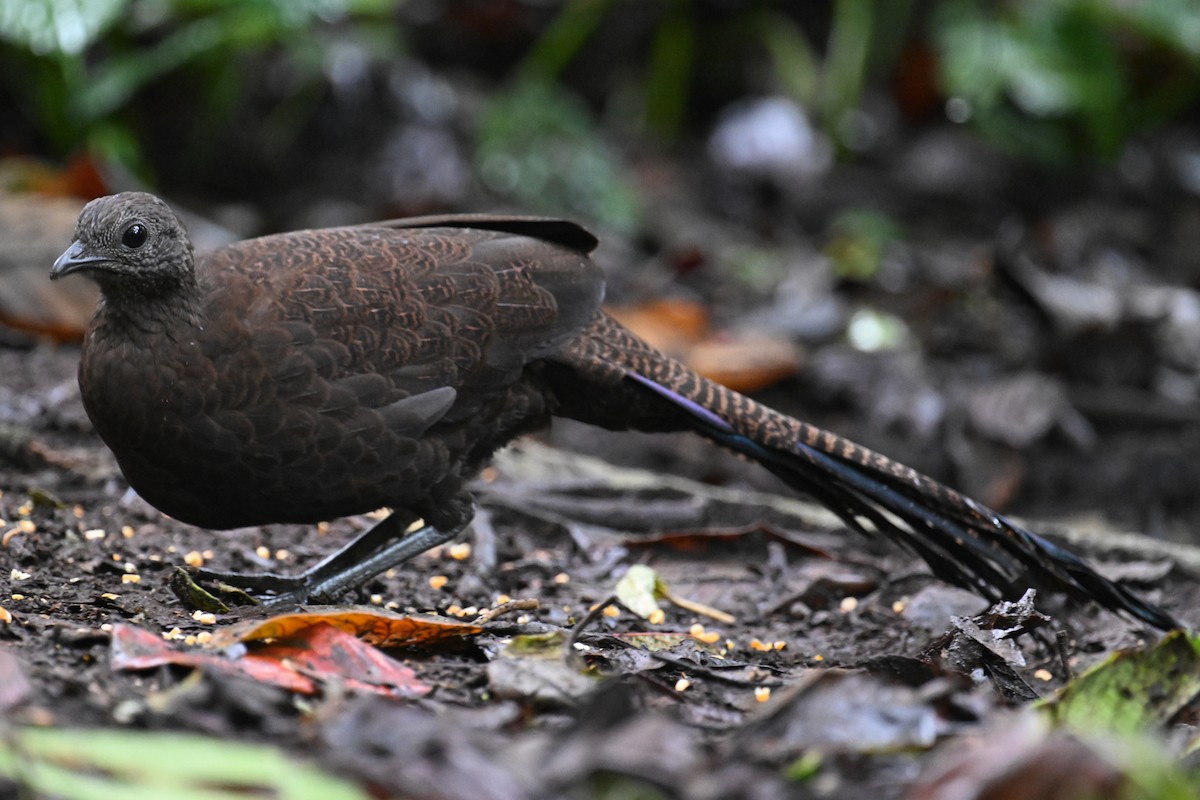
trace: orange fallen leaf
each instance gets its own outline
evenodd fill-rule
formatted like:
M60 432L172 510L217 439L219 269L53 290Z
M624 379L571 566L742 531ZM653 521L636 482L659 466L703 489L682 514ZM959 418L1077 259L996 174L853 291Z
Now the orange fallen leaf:
M716 332L710 331L708 310L699 304L680 300L660 300L633 306L606 309L609 314L656 348L681 360L706 377L742 392L751 392L765 388L797 373L802 365L804 357L802 348L787 338L760 333Z
M679 356L689 347L707 336L709 328L709 313L705 307L697 303L681 300L663 299L631 306L606 308L607 312L619 322L656 348L669 354Z
M294 636L300 631L313 625L324 624L340 630L376 647L387 648L410 646L428 646L449 640L476 635L483 630L480 626L441 618L395 614L382 609L360 609L330 608L280 615L264 620L253 620L223 628L215 632L209 647L222 648L233 644L265 640L279 640Z
M752 392L766 388L796 374L803 363L803 351L798 345L786 339L762 334L747 333L708 338L696 343L685 353L684 358L693 369L710 379L741 392Z
M27 156L12 156L5 158L0 166L5 189L11 192L35 194L46 197L67 197L88 200L111 193L97 165L85 152L73 157L64 165L57 165Z

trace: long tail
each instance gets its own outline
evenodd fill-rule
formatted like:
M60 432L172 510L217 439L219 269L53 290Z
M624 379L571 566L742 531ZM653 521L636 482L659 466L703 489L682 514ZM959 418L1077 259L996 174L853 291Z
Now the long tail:
M1180 626L1170 615L1095 571L1076 555L1035 534L977 502L904 465L808 423L788 417L694 373L684 365L654 350L614 321L602 315L566 355L573 369L610 382L618 378L624 385L624 408L597 409L594 395L584 414L570 414L613 427L631 427L646 430L689 428L761 464L792 487L805 492L837 514L849 527L860 532L879 531L922 556L936 576L994 599L1017 596L1032 583L1096 601L1110 610L1123 611L1164 631Z

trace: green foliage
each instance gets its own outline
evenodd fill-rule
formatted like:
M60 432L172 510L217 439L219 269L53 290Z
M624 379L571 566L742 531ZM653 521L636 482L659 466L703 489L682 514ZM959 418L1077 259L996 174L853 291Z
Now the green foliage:
M63 54L79 54L116 21L129 0L77 0L58 2L51 0L18 0L0 5L0 38L21 46L38 55Z
M781 14L762 13L755 19L754 24L771 61L774 74L782 92L804 106L811 106L818 97L820 69L818 57L804 33L795 22Z
M1196 98L1200 75L1200 3L1195 0L1159 0L1147 3L1111 0L1020 0L1000 5L971 0L942 0L932 21L941 63L941 77L946 94L963 100L974 123L984 136L1018 153L1049 163L1066 164L1080 157L1113 158L1130 137L1167 119Z
M824 61L818 74L819 82L815 108L828 136L844 151L860 149L861 143L855 118L863 93L872 74L889 70L896 60L906 40L912 13L912 3L908 0L835 0L833 7L834 12Z
M645 91L646 124L652 129L670 135L677 133L684 119L687 107L688 87L691 78L697 45L697 23L685 4L677 2L659 25L652 40Z
M1011 0L1002 4L978 0L936 0L926 12L939 57L942 92L963 102L981 135L1019 154L1044 163L1065 164L1083 157L1113 158L1131 137L1180 113L1200 92L1200 0ZM746 3L716 16L697 0L675 0L658 4L659 18L650 41L641 89L645 127L669 137L676 134L685 120L696 77L715 63L737 70L765 53L776 87L813 111L833 140L845 149L855 149L855 114L867 84L887 72L908 40L917 6L909 0L833 0L829 32L822 53L779 2ZM620 5L607 0L569 1L528 62L542 80L554 80L609 13L620 13Z
M828 130L834 130L857 103L863 88L871 47L876 14L872 0L836 0L826 63L826 69L820 92L822 114Z
M0 776L19 784L29 797L54 797L68 800L153 800L168 797L178 800L232 800L249 797L268 797L280 800L367 800L368 794L350 782L291 759L275 748L244 742L225 741L199 735L121 730L75 730L25 727L7 730L0 742Z
M556 18L542 34L538 41L524 59L517 82L545 81L557 77L566 66L575 56L603 21L612 4L612 0L569 0Z
M635 64L641 123L649 131L670 139L684 129L699 85L730 82L732 91L782 91L810 110L843 151L856 149L857 114L865 88L885 78L919 22L926 22L937 50L941 87L987 139L1042 163L1067 164L1082 158L1113 158L1130 138L1177 115L1200 95L1200 0L1006 0L939 0L919 6L911 0L830 0L828 30L820 34L799 22L812 17L779 0L717 5L699 0L664 0L640 11L652 24ZM286 138L306 120L323 94L332 51L349 41L371 59L392 59L403 50L403 32L393 20L401 0L0 0L0 90L18 114L33 120L50 149L60 154L83 148L142 172L139 137L153 111L138 107L148 88L170 78L195 105L187 134L204 143L246 103L249 71L268 53L285 64L288 88L265 113L259 134ZM566 207L623 227L634 215L632 193L615 171L615 159L599 142L591 115L560 86L561 75L605 22L628 6L615 0L566 0L512 76L513 89L493 101L483 124L478 163L487 181L504 193L545 210ZM499 150L516 146L507 159Z
M1052 699L1041 703L1039 707L1056 722L1082 732L1130 734L1165 726L1182 710L1195 702L1200 695L1200 636L1176 630L1148 650L1119 652L1093 667L1067 685Z
M476 168L491 190L515 199L524 205L548 213L561 213L566 209L620 230L632 230L637 214L637 195L621 175L617 160L600 138L591 117L581 101L557 85L526 81L493 97L483 115L477 137Z
M835 0L833 18L823 58L802 29L786 11L786 3L769 0L732 6L730 12L715 15L700 0L674 0L658 4L661 12L650 38L640 90L642 97L642 119L647 129L670 139L678 134L686 119L694 84L704 73L741 73L758 60L766 61L774 87L758 87L758 91L781 91L815 112L835 141L842 141L850 128L847 117L856 109L870 72L893 61L903 43L911 12L912 0ZM521 79L555 80L581 49L608 13L619 13L620 6L608 0L575 0L568 2L526 60Z
M133 168L141 167L134 123L137 94L154 81L192 67L200 87L196 117L198 127L220 125L246 87L244 73L246 57L279 46L301 74L314 81L320 75L326 42L313 32L320 25L353 20L364 42L393 56L400 46L395 38L377 35L399 0L55 0L8 0L0 5L0 78L58 150L65 152L82 147Z

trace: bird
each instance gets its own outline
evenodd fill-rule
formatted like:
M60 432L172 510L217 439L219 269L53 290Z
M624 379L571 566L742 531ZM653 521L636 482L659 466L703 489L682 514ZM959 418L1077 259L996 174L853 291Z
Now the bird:
M1169 613L1101 575L1073 553L930 477L846 438L793 418L699 375L683 363L654 349L603 311L605 278L590 254L599 241L583 227L564 219L478 214L430 216L276 234L226 244L197 257L185 227L167 203L149 193L127 192L94 199L81 210L72 243L51 267L51 280L81 272L99 285L101 297L82 344L78 378L84 409L133 489L150 504L184 523L216 530L275 523L314 523L389 507L392 513L352 542L296 575L198 572L199 578L228 580L263 601L299 603L342 596L384 571L461 534L475 514L470 482L498 449L562 416L614 430L692 431L759 464L793 488L827 506L854 532L883 534L920 556L936 576L992 599L1015 598L1031 585L1059 591L1167 631L1179 626Z

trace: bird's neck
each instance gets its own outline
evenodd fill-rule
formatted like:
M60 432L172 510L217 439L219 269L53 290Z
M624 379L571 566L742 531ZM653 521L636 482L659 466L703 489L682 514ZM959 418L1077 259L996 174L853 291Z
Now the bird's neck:
M131 286L126 283L101 283L102 299L97 311L95 331L116 339L140 338L146 336L166 336L172 339L203 325L203 304L199 287L194 279L165 286Z

